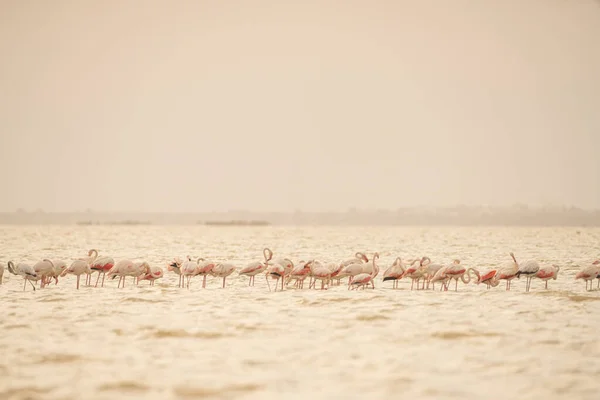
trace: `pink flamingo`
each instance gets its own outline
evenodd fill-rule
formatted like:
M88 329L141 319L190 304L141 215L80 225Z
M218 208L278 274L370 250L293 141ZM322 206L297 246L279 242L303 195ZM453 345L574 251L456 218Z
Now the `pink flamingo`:
M204 260L200 258L195 262L191 261L186 261L182 264L181 269L181 274L184 278L182 279L187 279L186 289L190 287L190 282L191 278L199 274L199 271L198 266L201 260Z
M147 273L142 277L139 278L139 280L147 280L150 282L150 286L154 286L155 280L162 278L164 276L163 269L160 267L150 267L149 273Z
M107 278L114 279L119 276L118 288L120 287L122 281L122 286L124 289L125 279L128 275L132 277L136 280L141 276L150 273L150 268L147 262L135 262L129 259L119 260L114 266L107 274Z
M88 252L90 268L92 273L96 271L98 275L95 285L97 287L100 279L100 275L102 275L102 280L101 287L103 287L106 273L108 273L113 267L115 262L113 258L109 257L102 257L98 258L98 252L96 249L92 249ZM89 276L89 285L91 285L91 273Z
M430 280L432 284L436 284L434 283L440 281L441 283L440 291L444 290L447 291L448 289L448 283L451 278L449 275L446 275L446 270L451 266L447 265L443 265L442 267L438 269L438 270Z
M55 286L58 282L58 278L61 274L67 267L67 263L63 260L58 260L56 259L51 261L54 266L53 270L48 277L47 282L48 285L53 278L55 281Z
M339 264L339 268L336 268L331 277L337 279L337 284L339 285L342 278L347 277L349 278L348 283L349 284L351 280L351 275L346 275L342 273L345 267L354 264L368 263L369 261L368 257L364 253L360 252L356 252L354 257L347 259L343 261Z
M471 273L472 271L475 275L479 275L478 271L473 268L466 268L460 264L460 260L455 259L451 265L446 269L445 274L451 278L455 280L455 291L457 291L458 281L460 278L464 284L468 284L471 280ZM467 279L465 279L465 275L467 275Z
M345 267L341 270L337 276L340 279L347 276L350 278L348 284L349 286L355 276L364 273L370 274L373 270L377 259L379 258L379 253L375 252L372 258L370 263L358 262L353 263Z
M54 273L54 265L52 261L48 259L44 259L34 264L33 268L36 273L37 277L32 280L40 280L40 288L44 288L50 281L51 277Z
M586 284L586 290L588 290L588 282L591 284L589 289L591 292L593 283L593 279L597 278L600 272L600 260L597 260L590 265L582 269L576 274L575 279L583 279Z
M281 290L285 289L284 288L284 283L285 279L292 271L294 266L292 261L286 258L274 260L272 264L268 265L265 271L265 275L268 286L271 292L269 278L276 279L275 287L275 291L277 290L277 286L280 279L281 279Z
M301 260L298 264L292 271L287 280L286 285L293 279L295 280L294 288L295 287L303 290L303 284L306 278L311 275L310 264Z
M273 255L272 251L268 248L263 248L263 254L265 262L256 261L249 264L243 268L239 271L239 275L249 276L249 286L254 286L254 282L255 276L263 272L268 267L268 262L272 259Z
M556 265L552 265L550 266L545 266L539 269L535 275L534 276L539 279L545 282L545 289L548 289L548 279L552 279L556 280L560 269L560 267Z
M311 275L314 280L313 284L316 290L316 281L319 280L321 281L321 290L326 290L325 285L329 286L332 272L332 270L318 261L312 260L307 263Z
M389 268L384 271L383 276L383 282L390 280L394 281L393 282L393 289L398 289L398 283L404 273L406 268L402 261L401 257L397 257L393 264ZM417 259L412 262L418 261Z
M518 264L515 257L512 251L510 254L513 261L505 264L498 268L496 276L498 280L506 280L506 290L509 291L511 286L511 281L517 277L518 269L519 269Z
M197 262L198 266L198 275L203 276L203 281L202 288L206 288L206 285L207 277L210 273L211 275L212 269L216 266L215 262L205 260L202 258L198 258Z
M476 277L477 275L477 280L474 282L477 284L485 283L487 287L487 289L490 289L490 287L494 287L498 286L499 282L499 280L497 276L498 271L496 269L492 269L482 274L477 273L479 272L475 272Z
M375 278L379 272L379 267L373 262L373 268L372 272L370 274L364 273L357 275L352 279L352 283L353 289L359 288L363 289L370 284L371 284L373 290L375 288L374 283ZM377 252L373 257L373 261L376 259L375 255L379 257Z
M71 265L62 272L60 276L63 277L67 274L71 274L77 276L77 283L76 288L79 289L80 283L80 276L84 274L90 274L91 270L89 265L87 261L81 260L76 260L71 263Z
M427 261L430 259L427 257L422 257L421 260L416 260L407 268L403 274L400 279L407 277L412 280L411 286L411 290L413 290L415 281L417 283L417 290L419 290L419 283L421 279L425 277L426 271ZM419 262L419 264L415 266L415 262Z
M225 284L226 278L234 272L236 268L234 264L228 263L218 263L214 265L214 267L210 270L210 274L215 277L219 277L223 279L222 288L225 288Z

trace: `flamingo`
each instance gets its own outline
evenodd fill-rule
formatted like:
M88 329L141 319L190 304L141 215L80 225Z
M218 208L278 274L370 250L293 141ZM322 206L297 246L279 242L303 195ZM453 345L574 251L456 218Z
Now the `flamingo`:
M95 251L95 255L90 260L90 267L92 272L97 271L98 275L95 287L97 287L101 274L102 276L102 280L101 287L103 287L106 273L110 271L114 265L115 261L112 257L102 257L98 258L98 253L96 249L92 249L87 253L91 256ZM89 283L91 285L91 274L90 276Z
M592 286L593 284L592 280L596 278L600 273L600 260L597 260L590 265L582 269L576 274L575 279L583 279L586 284L586 290L588 290L588 282L590 282L590 290L592 290ZM10 271L10 266L9 269Z
M160 267L150 267L149 272L144 275L144 276L139 278L139 280L147 280L150 282L150 286L154 286L155 280L162 278L164 276L163 269Z
M287 280L286 285L293 279L295 279L295 287L302 289L304 280L310 275L311 275L310 264L301 260L298 264L292 271Z
M190 286L190 282L191 278L199 274L198 265L202 259L203 258L200 258L195 262L189 260L184 262L181 267L181 274L184 280L187 278L187 283L185 287L189 289Z
M268 248L263 248L263 254L265 262L256 261L249 264L243 268L239 271L239 275L249 276L249 282L248 286L254 286L254 282L255 276L263 272L268 266L268 262L272 259L273 255L272 251Z
M518 276L517 275L519 267L515 257L512 251L510 254L513 261L505 263L497 269L496 279L501 280L503 279L506 280L506 290L509 291L511 286L511 281Z
M128 276L132 276L136 281L139 277L150 273L150 268L147 262L143 261L134 261L127 259L123 259L115 263L115 264L107 274L108 278L114 279L119 275L118 289L121 285L122 281L124 289L125 279Z
M393 289L398 289L398 283L404 273L406 268L402 261L401 257L397 257L393 264L389 268L384 271L383 276L383 282L390 280L394 281L393 282ZM414 262L417 260L413 261Z
M414 260L412 264L407 268L403 274L400 279L405 277L409 277L412 281L411 286L411 290L413 290L415 281L417 282L417 290L419 290L419 283L420 279L424 277L426 273L426 267L429 263L425 262L430 259L427 257L422 257L421 260ZM417 266L413 266L416 262L420 262Z
M206 285L207 275L211 273L212 269L217 265L213 262L204 260L203 258L199 258L197 261L198 267L198 275L202 275L203 277L203 282L202 287L206 289Z
M2 285L3 279L4 270L5 268L3 264L0 264L0 285Z
M549 266L545 266L540 268L534 276L539 279L546 282L545 283L545 289L548 289L548 279L552 279L556 280L560 269L560 267L556 265L551 265Z
M52 278L53 279L55 280L55 286L58 282L58 278L64 270L65 269L67 268L67 263L63 260L59 260L55 259L51 261L54 266L53 270L48 277L48 281L47 284L49 284Z
M521 275L525 275L527 280L526 285L526 292L529 292L531 284L532 279L538 271L539 271L540 267L537 261L533 260L528 260L523 264L519 264L513 254L511 253L512 258L518 266L518 270L517 271L516 276L519 280Z
M348 286L352 281L354 276L364 273L370 274L373 270L375 265L376 260L374 259L379 258L379 255L376 251L371 259L371 263L367 263L360 261L348 265L341 270L337 276L339 279L348 276L349 278Z
M498 270L496 269L492 269L482 274L475 272L476 277L477 275L477 280L474 282L477 284L485 283L487 287L487 289L490 289L490 287L495 287L499 285Z
M91 274L94 270L91 269L92 264L95 262L98 256L98 251L95 249L90 249L88 252L88 256L86 257L79 258L79 260L86 261L90 267L90 273L86 276L86 280L85 285L90 287L91 283Z
M55 268L53 262L48 259L44 259L34 264L33 268L36 273L37 277L35 280L40 280L40 288L45 287L49 282L51 278L50 278L54 273Z
M353 264L368 263L369 261L368 257L364 253L360 252L356 252L354 257L345 260L340 263L339 268L338 267L332 276L333 279L335 277L339 285L342 278L348 276L349 278L348 282L349 284L352 276L347 275L343 276L339 276L341 271L346 267Z
M280 279L282 280L281 285L281 290L285 289L284 288L284 281L286 276L290 274L293 269L293 264L291 260L285 259L279 259L272 261L274 262L266 267L265 272L265 277L270 291L271 291L270 287L269 278L276 279L275 288L274 292L277 290L277 286ZM291 262L291 270L289 267ZM289 270L289 273L285 273Z
M28 280L35 292L36 289L30 279L38 277L34 270L30 265L23 263L19 263L16 267L12 261L8 261L8 269L10 273L24 277L24 286L23 291L25 291L26 285Z
M354 277L351 284L354 290L359 287L363 289L370 283L373 289L375 288L374 284L374 280L376 276L377 276L379 272L379 268L375 262L374 263L375 259L380 256L376 252L372 259L373 260L373 268L371 274L363 273L359 274Z
M448 291L448 281L452 278L448 275L446 275L446 270L451 266L449 265L443 265L442 267L438 269L438 270L430 280L433 285L436 281L440 281L442 286L441 285L440 291L444 290Z
M326 290L325 285L329 286L331 279L332 271L331 267L324 265L320 262L313 259L307 263L311 275L313 279L313 285L316 290L316 281L319 280L321 281L321 290ZM309 284L309 289L311 287Z
M428 261L425 265L426 286L426 289L429 289L429 286L431 282L431 280L435 275L439 269L443 267L443 264L433 263L432 264L427 256ZM432 284L434 290L435 290L435 286L436 285Z
M236 268L234 264L228 263L217 263L211 268L210 273L212 276L217 277L223 278L223 281L222 288L225 288L225 282L226 278L234 272Z
M77 283L76 288L79 289L80 283L80 276L84 274L91 274L91 270L88 262L81 259L76 259L78 260L73 261L69 267L63 270L63 271L59 276L63 277L67 274L71 274L76 275L77 279Z
M175 257L173 261L172 262L167 264L167 267L168 271L172 271L176 273L179 277L178 287L182 288L184 284L183 280L183 276L181 273L181 266L183 262L179 257ZM188 261L191 261L191 259L188 255Z
M445 275L450 277L450 279L455 279L455 291L457 291L458 281L460 279L466 284L470 283L471 277L471 272L473 272L476 276L480 273L473 268L466 268L460 264L460 260L455 259L451 265L445 270ZM465 279L465 275L467 275L467 279Z

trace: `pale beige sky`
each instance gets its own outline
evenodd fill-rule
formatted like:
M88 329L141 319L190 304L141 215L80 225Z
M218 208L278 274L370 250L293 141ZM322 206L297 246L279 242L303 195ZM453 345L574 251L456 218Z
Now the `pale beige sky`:
M600 5L593 0L313 1L48 1L0 0L0 153L1 211L42 208L48 211L84 210L158 211L267 210L344 210L349 207L384 208L417 205L548 203L600 208Z

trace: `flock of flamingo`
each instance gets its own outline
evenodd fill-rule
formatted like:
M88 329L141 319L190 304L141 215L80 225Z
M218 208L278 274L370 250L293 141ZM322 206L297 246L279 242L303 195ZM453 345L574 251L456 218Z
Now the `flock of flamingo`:
M472 281L477 284L485 284L488 289L498 286L501 280L506 280L506 290L510 290L512 279L526 276L526 292L530 290L533 278L544 281L546 290L550 279L556 280L560 269L558 265L543 265L532 259L520 264L511 251L511 258L498 267L481 272L474 268L467 268L457 259L450 264L432 263L429 257L404 260L399 257L383 273L383 282L392 281L392 288L397 289L400 279L411 279L411 290L435 289L435 283L439 282L441 290L448 290L449 285L454 279L454 291L458 290L459 280L466 284ZM296 288L303 289L305 280L309 278L309 288L315 288L318 280L322 290L334 284L340 285L342 279L348 278L348 289L376 288L374 282L380 271L377 261L380 256L376 251L370 259L363 253L357 252L354 257L340 262L323 263L314 259L307 261L302 260L295 264L288 258L273 259L273 252L266 247L263 251L264 261L254 261L238 271L239 275L249 277L248 286L254 286L256 275L264 275L270 292L271 288L270 281L275 280L274 290L282 290L291 284ZM118 287L124 287L126 277L133 277L135 285L147 279L150 285L164 276L163 268L149 265L146 261L119 260L116 264L112 257L100 257L97 249L90 249L86 257L77 258L69 266L66 261L46 258L33 264L7 262L10 273L24 278L23 291L29 282L35 291L34 282L40 282L40 289L54 281L58 285L58 278L70 274L76 276L76 285L79 290L81 276L85 275L86 285L91 286L93 272L98 274L94 287L104 286L105 278L114 279L118 277ZM233 264L210 261L200 258L194 261L189 255L184 261L177 257L166 264L166 268L179 276L178 287L189 288L191 279L196 276L203 276L202 288L206 287L207 275L222 278L222 287L225 288L226 278L238 269ZM597 279L600 290L600 259L579 270L574 278L586 281L586 290L592 290L593 280ZM4 265L0 265L0 285L4 272Z

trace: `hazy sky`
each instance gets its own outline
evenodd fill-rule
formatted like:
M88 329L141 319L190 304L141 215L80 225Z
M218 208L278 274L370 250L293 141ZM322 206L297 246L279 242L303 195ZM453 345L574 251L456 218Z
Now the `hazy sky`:
M111 211L213 211L233 209L264 210L344 210L348 208L393 208L412 205L501 204L563 204L600 209L600 5L593 0L313 1L292 2L276 1L52 1L0 0L0 211L11 211L17 208L63 211L91 209Z

